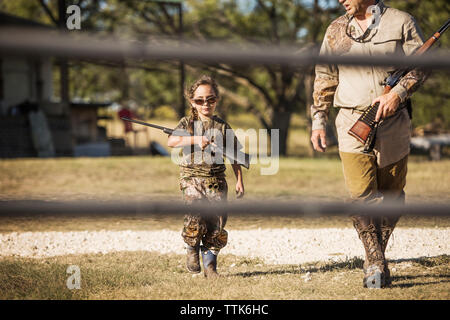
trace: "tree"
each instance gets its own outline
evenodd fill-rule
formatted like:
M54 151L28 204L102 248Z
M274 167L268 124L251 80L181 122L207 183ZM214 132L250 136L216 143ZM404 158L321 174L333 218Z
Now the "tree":
M132 61L125 59L119 62L106 61L100 57L96 59L70 60L70 95L72 99L125 102L133 99L139 106L143 106L150 110L159 105L170 105L178 112L184 112L184 107L180 110L179 77L177 69L180 65L175 61L160 62L144 61ZM106 1L86 0L79 0L69 2L80 6L82 15L81 32L89 31L145 40L155 36L177 36L179 31L175 21L176 11L172 8L147 1L130 1L110 0ZM19 0L0 2L0 10L25 18L53 26L58 25L58 0ZM60 90L60 73L54 72L54 91L56 95Z
M413 126L417 127L432 123L434 124L435 129L450 130L450 106L448 101L450 96L448 90L450 86L450 80L446 72L434 71L421 88L412 95L413 111ZM433 35L445 21L449 18L450 12L450 3L445 0L422 1L418 0L390 0L385 2L391 6L407 12L414 16L422 30L426 39ZM450 47L450 31L447 31L440 39L437 46L447 49Z
M188 31L193 36L205 42L215 39L238 43L249 43L268 44L279 46L284 44L297 45L299 49L313 46L325 29L325 23L321 23L335 16L338 11L334 6L327 9L320 7L317 0L309 7L302 1L280 0L265 1L261 0L256 1L244 8L240 8L237 1L229 1L210 0L200 3L193 1L189 1L190 12L187 19ZM290 122L293 112L305 112L310 101L311 85L305 90L305 82L311 81L311 67L301 68L292 68L284 66L265 65L261 66L241 66L220 63L207 65L206 69L217 73L219 77L232 79L237 86L233 90L247 99L233 99L248 111L256 115L266 129L279 129L280 135L280 155L287 155L287 144Z

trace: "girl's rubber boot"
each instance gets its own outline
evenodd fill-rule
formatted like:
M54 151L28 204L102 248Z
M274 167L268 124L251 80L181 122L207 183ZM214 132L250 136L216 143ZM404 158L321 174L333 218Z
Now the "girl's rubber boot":
M213 279L219 277L219 275L216 270L217 266L217 255L216 255L207 248L203 246L202 246L201 250L205 277Z
M199 273L201 272L201 268L199 258L200 245L198 245L194 247L190 246L187 246L187 251L186 266L189 272L192 273Z

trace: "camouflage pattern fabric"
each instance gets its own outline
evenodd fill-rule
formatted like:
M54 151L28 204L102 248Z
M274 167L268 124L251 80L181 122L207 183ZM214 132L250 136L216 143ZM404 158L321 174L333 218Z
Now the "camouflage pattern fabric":
M224 228L227 220L227 215L218 215L210 214L202 216L193 212L184 216L184 226L182 232L182 236L185 243L192 247L201 244L216 254L227 244L228 234ZM214 204L219 204L227 201L227 197L228 187L225 178L221 177L190 177L180 179L180 187L183 193L183 199L187 205L202 202ZM211 209L213 212L214 208L212 205Z
M226 167L224 163L224 159L213 153L209 147L202 151L198 145L193 145L182 148L182 160L180 164L180 178L203 177L225 177L225 173ZM179 122L175 129L176 133L182 135L194 135L198 136L203 135L220 147L227 148L228 144L233 144L235 150L240 150L244 147L242 147L229 124L217 116L212 116L208 121L201 121L199 120L194 122L192 116L188 117L183 117Z

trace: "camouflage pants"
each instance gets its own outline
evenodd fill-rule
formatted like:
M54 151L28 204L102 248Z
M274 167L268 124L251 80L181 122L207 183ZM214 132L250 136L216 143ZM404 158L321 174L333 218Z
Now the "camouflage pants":
M227 220L227 215L213 215L215 214L201 215L193 212L184 216L184 226L182 232L183 241L190 246L195 246L201 244L216 254L227 244L228 234L224 228ZM200 202L214 203L227 201L227 195L228 187L225 178L210 178L196 177L194 178L183 178L180 182L180 188L183 193L183 198L187 206L188 205Z

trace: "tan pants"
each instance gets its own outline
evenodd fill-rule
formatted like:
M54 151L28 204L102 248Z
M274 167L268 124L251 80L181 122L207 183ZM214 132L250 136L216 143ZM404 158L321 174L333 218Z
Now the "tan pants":
M377 203L388 200L396 200L404 202L404 188L406 184L407 165L408 155L400 160L380 169L377 165L375 155L369 155L353 153L340 152L340 156L342 161L343 171L346 186L353 201L362 201L368 203Z
M405 199L405 194L403 190L406 184L407 165L408 155L400 160L380 169L377 165L375 155L370 155L340 152L340 156L342 161L345 183L353 201L362 202L369 204L376 204L385 201L393 201L404 203ZM387 216L370 217L359 215L355 215L351 217L355 228L364 245L366 252L366 260L364 264L364 268L368 268L369 264L383 262L386 273L387 266L384 256L389 239L400 217L401 216L388 214ZM367 241L367 233L375 234L377 239L376 243ZM379 261L381 256L383 261Z
M409 154L410 148L410 132L411 122L406 109L403 109L388 119L382 121L377 131L375 147L372 155L376 157L371 163L376 163L379 168L388 167L402 159ZM364 145L352 136L348 134L349 129L354 125L361 115L352 109L340 108L338 115L335 122L338 136L339 146L339 151L345 153L349 153L353 154L358 153L367 156L363 153ZM370 160L361 160L366 163Z

